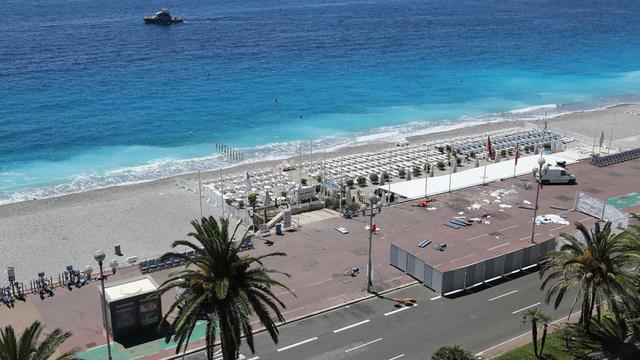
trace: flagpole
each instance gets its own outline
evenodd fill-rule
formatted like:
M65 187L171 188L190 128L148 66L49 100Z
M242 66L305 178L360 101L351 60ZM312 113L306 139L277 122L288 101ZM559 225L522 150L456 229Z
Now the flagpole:
M598 129L598 118L596 118L596 126L595 130L593 143L592 148L592 155L596 154L595 153L595 147L597 135Z
M425 168L425 200L428 199L428 187L429 167L430 167L429 160L429 145L427 145L426 160L427 165Z
M340 214L344 213L343 212L343 198L342 191L343 186L347 186L344 183L343 163L343 157L341 157L340 160Z
M614 111L614 115L612 123L610 136L609 143L607 149L607 155L611 154L610 153L612 139L613 135L613 131L616 118L617 113L615 112Z
M203 217L202 200L202 186L201 175L201 171L198 171L199 192L199 196L200 212L200 219L204 218Z

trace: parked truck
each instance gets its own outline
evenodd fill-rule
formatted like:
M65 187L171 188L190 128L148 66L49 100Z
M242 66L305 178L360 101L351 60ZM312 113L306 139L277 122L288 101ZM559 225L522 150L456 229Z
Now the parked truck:
M576 178L574 174L570 173L567 169L557 166L546 166L542 169L541 173L537 174L537 179L541 180L542 184L575 184Z

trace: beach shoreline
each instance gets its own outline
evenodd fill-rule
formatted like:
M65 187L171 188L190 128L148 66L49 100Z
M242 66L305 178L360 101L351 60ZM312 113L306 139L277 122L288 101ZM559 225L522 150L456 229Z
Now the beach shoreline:
M95 250L102 249L109 255L115 245L121 245L126 257L117 259L122 264L127 256L137 256L141 259L168 251L173 240L185 238L191 227L190 222L200 216L199 201L197 191L197 172L152 181L116 186L50 198L12 203L0 206L0 230L5 247L0 256L0 263L4 266L15 266L22 279L32 278L38 270L53 274L62 272L67 263L81 268L93 263L92 255ZM594 129L597 121L599 128L605 129L606 144L611 137L612 145L640 147L640 105L621 105L597 111L574 113L547 119L548 129L578 139L588 158L594 134L601 131ZM450 131L406 137L410 144L420 144L438 139L489 133L509 127L544 127L544 121L519 121L478 125ZM342 148L330 153L316 153L303 155L303 162L319 159L393 148L395 143L373 143ZM204 182L233 174L238 175L246 169L250 173L258 169L277 168L283 160L272 160L201 173ZM203 201L203 215L219 216L221 211L210 202ZM289 158L292 163L297 163L298 158ZM613 137L609 132L614 124ZM611 122L616 114L616 124Z

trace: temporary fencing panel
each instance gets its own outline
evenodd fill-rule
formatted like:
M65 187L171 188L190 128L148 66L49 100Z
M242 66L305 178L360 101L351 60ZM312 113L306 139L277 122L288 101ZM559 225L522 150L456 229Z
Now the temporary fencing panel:
M427 264L424 264L424 267L423 284L428 287L433 288L433 284L434 270L436 270Z
M522 250L522 267L525 267L536 264L539 262L540 249L540 244L535 244L535 245L527 247L523 249Z
M436 269L433 269L432 286L431 288L437 293L441 294L442 293L443 273Z
M506 254L505 255L505 260L503 274L508 274L514 271L518 270L522 268L522 249Z
M465 288L475 285L484 281L485 270L485 261L483 261L466 267L465 272L466 270L465 279Z
M406 269L406 273L414 277L415 279L416 275L415 266L416 261L422 261L418 259L413 255L408 253L407 254Z
M492 279L504 275L504 269L505 255L500 256L496 257L485 261L486 265L485 266L485 280Z

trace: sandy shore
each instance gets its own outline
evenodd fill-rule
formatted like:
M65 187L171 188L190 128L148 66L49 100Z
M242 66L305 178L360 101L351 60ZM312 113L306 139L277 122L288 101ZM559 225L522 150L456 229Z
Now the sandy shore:
M168 250L172 240L184 238L191 228L190 221L199 216L198 194L177 186L188 182L194 185L198 177L192 174L145 183L108 188L54 198L29 201L0 206L0 237L2 244L0 255L0 267L15 266L18 278L24 281L34 278L37 271L44 271L54 275L62 272L67 264L82 267L90 264L95 267L92 255L95 250L102 249L109 255L107 259L116 258L123 264L128 256L148 257L158 255ZM605 145L608 144L614 117L612 147L624 149L640 146L640 105L622 105L598 111L572 113L548 120L549 128L583 141L585 148L590 148L595 133L599 139L601 131L605 132ZM519 121L485 124L446 132L409 137L409 143L422 143L437 139L458 136L489 133L498 129L520 126L544 126L541 121L531 122ZM315 153L313 159L370 151L378 151L395 145L389 142L343 148L330 154ZM245 169L275 167L282 161L269 161L223 170L224 173L236 173ZM210 204L204 201L204 213L218 216L217 210ZM117 257L112 253L116 244L121 245L125 257ZM219 178L220 172L215 171L203 174L204 179ZM312 156L306 153L302 161L310 161ZM297 163L297 157L290 161Z

